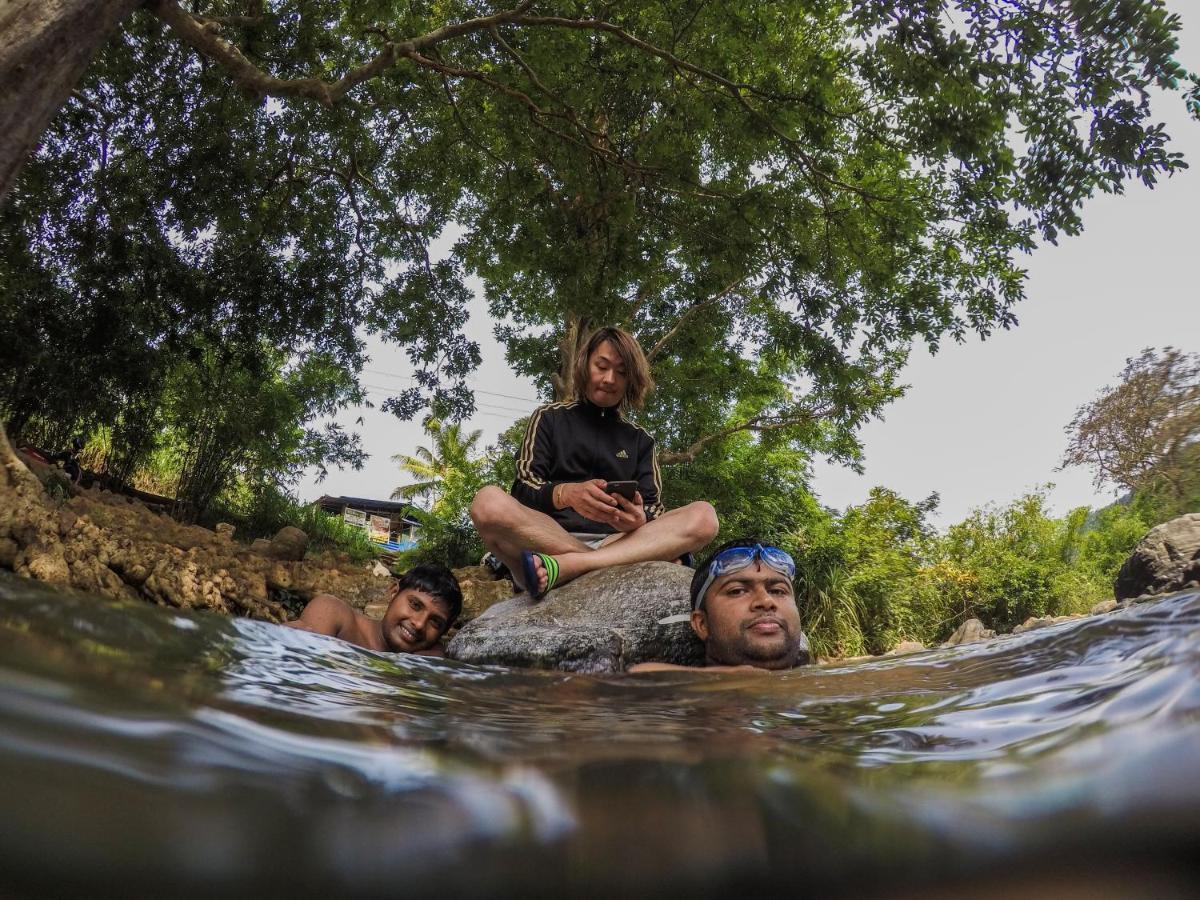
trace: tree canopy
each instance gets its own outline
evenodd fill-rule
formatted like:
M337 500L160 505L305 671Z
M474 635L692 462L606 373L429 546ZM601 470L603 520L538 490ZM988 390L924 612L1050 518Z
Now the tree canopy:
M1095 400L1081 407L1067 428L1069 442L1062 465L1086 466L1093 470L1096 487L1111 485L1132 493L1165 495L1167 506L1182 511L1188 500L1200 497L1200 355L1166 346L1161 352L1147 347L1138 357L1128 359L1117 384L1102 389Z
M17 350L0 364L9 411L29 397L30 385L56 382L55 355L68 354L93 384L93 406L125 407L162 389L171 361L197 333L223 346L273 346L294 357L318 351L353 374L361 367L360 330L376 332L408 349L416 382L387 403L403 417L427 408L452 420L473 409L467 379L480 351L463 335L471 274L479 277L510 363L552 393L564 359L590 324L626 324L649 350L660 389L646 415L667 463L692 463L733 435L750 430L854 460L856 428L897 395L896 373L914 339L930 344L1012 326L1024 279L1019 257L1040 241L1079 231L1084 200L1135 178L1150 184L1185 165L1152 115L1151 89L1176 92L1200 110L1200 86L1175 58L1180 19L1157 0L908 0L825 0L801 4L708 0L652 5L628 2L411 3L394 0L151 0L114 30L8 194L0 229L6 319ZM435 262L430 245L453 222L461 232L450 258Z

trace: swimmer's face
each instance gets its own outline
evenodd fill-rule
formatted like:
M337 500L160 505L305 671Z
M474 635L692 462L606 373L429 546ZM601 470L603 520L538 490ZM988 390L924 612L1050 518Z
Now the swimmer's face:
M606 340L601 342L590 354L588 361L587 399L596 406L607 407L616 407L625 399L629 383L625 365L616 349L611 342Z
M428 649L434 645L449 626L449 607L444 601L418 589L408 588L401 590L393 589L394 593L382 621L383 636L390 649L397 652L414 652Z
M692 628L706 644L707 661L713 665L750 665L766 669L786 669L795 666L801 650L801 626L792 581L787 577L756 560L751 566L716 579L706 593L702 607L692 614Z

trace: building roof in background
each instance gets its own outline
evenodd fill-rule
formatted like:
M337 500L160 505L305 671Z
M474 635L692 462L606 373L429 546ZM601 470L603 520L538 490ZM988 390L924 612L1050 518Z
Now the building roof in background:
M314 502L318 506L327 511L339 512L348 507L366 512L372 512L401 518L406 524L419 525L408 513L415 508L411 504L401 501L392 501L353 497L324 495Z

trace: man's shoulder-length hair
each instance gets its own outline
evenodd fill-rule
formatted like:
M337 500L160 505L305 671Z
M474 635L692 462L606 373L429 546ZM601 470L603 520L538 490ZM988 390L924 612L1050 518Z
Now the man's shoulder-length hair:
M574 399L585 399L588 379L588 362L592 353L606 340L611 344L623 363L628 381L625 396L621 404L622 408L641 408L647 395L654 387L648 360L634 336L623 329L613 326L604 326L593 331L578 353L574 365L572 388Z

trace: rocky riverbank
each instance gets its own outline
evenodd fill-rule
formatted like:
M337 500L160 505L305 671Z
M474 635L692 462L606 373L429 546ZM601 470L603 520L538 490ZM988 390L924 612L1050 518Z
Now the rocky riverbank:
M328 591L361 608L385 592L388 578L337 553L305 557L302 532L287 529L275 540L246 545L235 542L231 528L219 526L216 531L180 523L134 499L99 489L80 490L63 482L53 469L36 475L19 458L0 431L0 567L46 583L118 599L135 599L183 609L202 609L278 622L291 619L316 592Z

